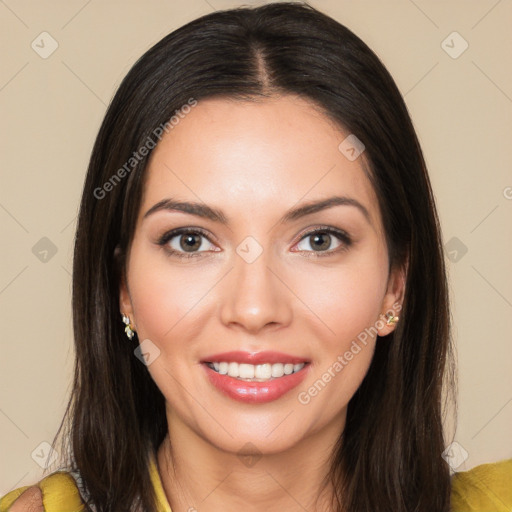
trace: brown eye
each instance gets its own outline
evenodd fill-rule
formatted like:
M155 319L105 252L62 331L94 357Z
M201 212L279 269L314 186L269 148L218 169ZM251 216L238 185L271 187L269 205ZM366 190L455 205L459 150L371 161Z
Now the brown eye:
M171 256L184 257L200 256L204 253L214 251L216 246L209 240L208 235L197 229L185 228L179 228L166 233L158 240L158 245L163 246Z
M331 236L327 233L316 233L309 236L310 242L310 246L315 250L319 250L321 251L329 249L331 244Z
M194 233L191 234L181 235L180 234L178 238L180 242L179 244L182 249L187 252L191 252L199 249L202 243L201 239L202 235Z
M340 250L348 248L352 243L348 234L333 228L325 228L312 231L303 236L303 237L297 245L297 249L300 251L319 253L318 255L324 255L336 253Z
M330 249L334 249L341 245L340 241L333 238L330 234L325 231L317 231L307 235L300 241L298 246L299 250L322 252ZM330 244L337 243L339 244L334 247Z

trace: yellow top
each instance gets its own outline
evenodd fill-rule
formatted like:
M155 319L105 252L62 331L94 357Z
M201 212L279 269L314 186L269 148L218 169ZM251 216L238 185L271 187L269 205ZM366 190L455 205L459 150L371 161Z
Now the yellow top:
M36 484L41 489L43 498L43 504L45 512L82 512L86 509L81 499L77 483L73 476L67 472L63 471L58 471L49 475ZM157 498L158 505L157 512L172 512L171 508L167 500L160 477L154 456L150 458L150 475ZM0 499L0 512L8 512L14 501L31 486L25 486L20 488L13 490Z
M452 512L512 512L512 458L498 462L480 465L469 471L457 473L452 477L452 493L451 497L452 507Z
M512 508L512 458L495 463L481 465L465 472L456 473L452 479L452 512L510 512ZM85 508L81 500L76 481L68 472L58 471L42 479L37 485L42 491L44 508L45 512L82 512ZM164 492L162 484L154 457L152 457L150 463L150 472L158 502L158 512L172 512ZM8 512L13 503L29 486L25 486L12 491L0 499L0 512Z

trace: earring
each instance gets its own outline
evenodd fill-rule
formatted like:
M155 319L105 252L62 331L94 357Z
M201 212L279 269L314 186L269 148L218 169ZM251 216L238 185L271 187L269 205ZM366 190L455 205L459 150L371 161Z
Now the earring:
M399 320L399 317L393 315L395 314L391 313L387 313L385 316L386 320L386 324L389 326L390 325L396 324Z
M127 337L131 340L133 339L135 332L132 328L129 317L127 315L123 314L122 315L122 320L125 325L126 325L125 330Z

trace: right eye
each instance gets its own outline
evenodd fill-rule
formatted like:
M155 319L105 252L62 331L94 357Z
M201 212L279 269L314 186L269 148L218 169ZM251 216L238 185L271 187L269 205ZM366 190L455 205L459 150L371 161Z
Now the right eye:
M208 247L215 247L209 239L208 235L202 231L203 230L187 228L179 228L166 233L159 239L158 244L164 247L170 256L185 257L193 257L200 256L202 253L212 251Z

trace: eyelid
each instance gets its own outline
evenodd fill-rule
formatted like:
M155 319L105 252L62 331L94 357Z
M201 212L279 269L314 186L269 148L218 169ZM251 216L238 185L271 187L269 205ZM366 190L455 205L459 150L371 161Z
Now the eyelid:
M211 234L202 228L194 226L183 226L185 227L180 227L169 230L159 237L157 241L158 244L165 244L171 239L182 234L187 233L192 233L199 234L203 236L208 239L212 243L214 243L211 238L215 238Z
M313 227L304 228L306 229L299 235L299 241L300 241L310 235L315 234L319 232L323 232L332 233L337 235L341 238L344 238L347 242L352 241L350 235L346 231L336 227L328 225L317 225Z

